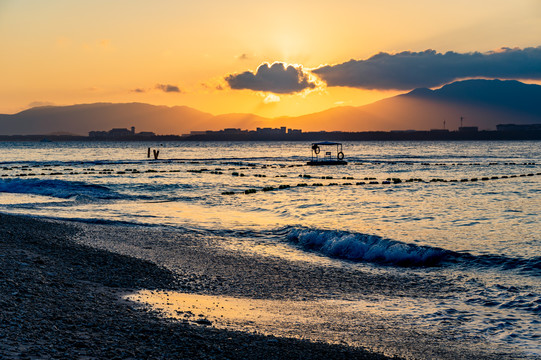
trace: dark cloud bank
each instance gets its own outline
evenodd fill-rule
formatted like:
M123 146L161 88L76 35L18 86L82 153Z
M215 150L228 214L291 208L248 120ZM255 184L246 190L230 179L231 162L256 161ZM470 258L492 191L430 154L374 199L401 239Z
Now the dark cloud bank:
M177 93L181 92L178 86L167 84L157 84L155 87L160 90L164 91L165 92L177 92Z
M301 67L295 67L291 65L286 67L283 63L275 63L270 66L266 63L259 66L256 72L247 71L240 74L236 74L228 75L225 79L232 89L246 89L283 94L300 92L306 89L312 89L316 87L316 84L310 81L308 74L305 73Z
M495 52L483 53L478 52L461 54L453 52L439 53L433 50L427 50L423 52L403 52L396 54L380 53L366 60L351 60L341 64L321 67L311 71L326 82L328 86L343 86L370 89L387 89L408 90L421 87L433 87L440 86L458 79L477 77L499 78L506 79L541 79L541 47L517 49L505 48Z

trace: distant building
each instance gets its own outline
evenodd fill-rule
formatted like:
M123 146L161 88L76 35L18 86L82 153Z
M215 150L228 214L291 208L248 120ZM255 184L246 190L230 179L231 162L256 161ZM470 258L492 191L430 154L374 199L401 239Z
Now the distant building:
M469 126L465 127L461 126L462 127L459 127L458 131L462 133L473 133L478 132L478 127L474 126Z
M136 133L133 125L130 129L122 128L114 128L108 131L89 131L89 138L112 138L127 137L131 137L136 135L141 136L156 136L154 132L144 132Z
M524 125L510 124L500 124L496 126L498 132L499 131L541 131L541 124L528 124Z
M89 137L94 138L103 138L107 137L108 133L109 132L103 131L90 131L89 133Z
M271 135L271 136L284 135L286 134L286 127L276 128L259 128L259 126L256 130L257 134L262 135L268 136Z
M431 128L430 133L435 134L440 134L449 133L449 130L447 129L432 129Z
M120 137L133 136L133 132L132 131L125 128L114 128L108 132L108 136L111 137Z
M230 134L228 135L235 134L239 134L243 132L240 128L227 128L223 129L223 131L224 134Z
M190 134L188 135L205 135L209 132L207 131L190 131Z
M302 134L302 130L300 129L288 129L287 133L290 135L298 135Z

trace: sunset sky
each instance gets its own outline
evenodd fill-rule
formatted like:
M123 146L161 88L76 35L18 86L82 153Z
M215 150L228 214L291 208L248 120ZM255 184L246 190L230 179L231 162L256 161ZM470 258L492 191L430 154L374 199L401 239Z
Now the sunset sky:
M339 105L362 105L418 87L437 87L457 79L477 77L523 79L532 83L541 79L541 0L446 1L412 0L361 1L357 0L317 1L245 1L241 0L147 1L0 0L0 113L14 113L36 105L65 105L99 102L142 102L160 105L185 105L214 114L248 112L268 117L293 116L320 111Z

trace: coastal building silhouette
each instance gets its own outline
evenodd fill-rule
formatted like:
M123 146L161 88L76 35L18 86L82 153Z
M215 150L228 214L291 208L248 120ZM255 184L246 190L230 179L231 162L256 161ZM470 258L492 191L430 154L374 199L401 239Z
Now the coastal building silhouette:
M266 136L271 135L285 135L286 133L286 127L276 128L259 128L259 126L256 130L256 133Z
M524 125L510 124L500 124L496 126L498 132L499 131L541 131L541 124L528 124Z
M183 141L318 141L322 139L336 141L413 140L417 141L422 140L536 140L541 139L541 124L499 124L496 130L481 130L476 126L460 126L456 131L445 128L438 128L427 130L404 130L355 132L328 131L304 132L300 129L289 129L285 127L275 128L257 128L253 131L239 128L225 128L221 130L212 130L194 131L181 135L157 135L152 132L135 132L135 127L128 128L114 128L108 131L93 131L89 132L88 140L107 140L124 141L147 140L154 137L164 139Z
M145 137L156 136L155 132L142 132L136 133L134 125L130 129L124 128L114 128L108 131L89 131L89 138L123 138L137 136Z
M478 132L478 127L476 126L463 126L459 127L458 131L462 133L473 133Z

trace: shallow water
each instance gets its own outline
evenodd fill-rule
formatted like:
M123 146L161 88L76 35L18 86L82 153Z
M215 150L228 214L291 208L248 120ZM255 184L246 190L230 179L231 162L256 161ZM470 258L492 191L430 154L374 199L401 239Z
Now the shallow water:
M541 204L541 142L344 142L344 152L349 163L345 166L316 167L304 166L310 155L310 144L297 142L185 143L0 143L0 211L4 212L98 222L125 223L186 229L223 238L222 247L248 253L318 262L332 259L333 266L350 266L351 262L375 272L395 272L447 280L463 290L448 294L446 301L431 302L427 312L414 312L399 299L379 299L410 313L409 322L437 328L450 323L467 336L480 336L495 344L516 345L526 354L541 354L540 336L541 306L541 214L538 210ZM146 159L148 147L160 150L160 160ZM244 194L253 188L256 193Z
M461 334L455 323L443 329L430 328L431 314L438 312L437 306L418 299L402 299L400 308L396 307L396 301L356 299L358 300L320 300L314 301L253 299L224 296L213 296L178 292L152 291L144 290L124 296L125 299L138 304L149 306L165 318L189 322L222 329L277 336L283 336L364 348L390 356L399 356L404 359L435 358L448 358L453 359L458 357L473 358L482 354L487 357L492 356L491 351L471 338L471 334L465 333ZM428 346L422 343L436 337L440 339L440 344ZM468 310L461 309L456 312L463 319L468 317ZM412 321L412 313L418 318L424 317L427 321ZM443 349L445 355L437 354Z

